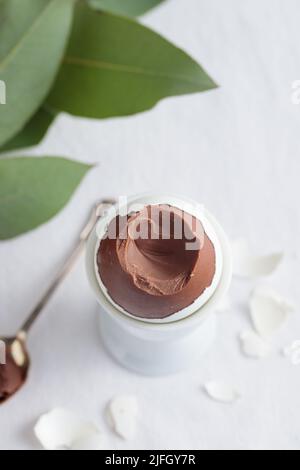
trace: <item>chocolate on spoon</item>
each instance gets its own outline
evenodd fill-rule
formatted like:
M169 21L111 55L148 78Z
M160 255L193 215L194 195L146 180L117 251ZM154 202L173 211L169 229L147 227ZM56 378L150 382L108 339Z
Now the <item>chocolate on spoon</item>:
M6 347L6 363L0 366L0 404L4 403L8 399L20 389L26 381L30 364L30 362L25 343L21 338L8 338L3 340Z
M29 372L30 364L30 360L26 345L27 336L31 328L55 292L62 282L70 272L84 249L85 244L95 225L106 209L115 203L111 200L104 200L95 206L88 222L80 236L80 240L49 288L23 325L15 337L0 338L2 347L4 345L5 359L5 364L0 364L0 404L4 403L23 387L26 381Z

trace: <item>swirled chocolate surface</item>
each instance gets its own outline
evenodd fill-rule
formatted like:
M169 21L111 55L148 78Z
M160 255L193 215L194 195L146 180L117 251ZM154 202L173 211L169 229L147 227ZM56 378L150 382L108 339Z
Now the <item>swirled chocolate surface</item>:
M204 227L198 219L174 207L164 205L146 206L142 211L123 217L117 216L111 222L106 235L101 242L97 257L97 261L100 278L112 300L130 314L144 319L162 319L180 311L194 303L204 292L212 284L216 270L216 255L214 245L205 232Z

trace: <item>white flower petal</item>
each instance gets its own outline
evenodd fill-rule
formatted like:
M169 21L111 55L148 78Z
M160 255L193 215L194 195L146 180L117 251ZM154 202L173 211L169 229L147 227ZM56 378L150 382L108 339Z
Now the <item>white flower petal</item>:
M295 365L300 365L300 340L297 340L292 343L292 344L285 348L284 347L283 353L285 357L289 358L292 364Z
M246 278L254 278L271 275L277 268L281 262L284 256L283 252L278 253L274 253L262 256L254 255L251 251L247 241L243 239L239 239L232 243L233 259L233 271L235 276Z
M271 346L260 337L256 333L252 331L248 331L241 334L240 337L242 349L245 355L254 358L264 358L270 355L271 351Z
M11 353L14 360L17 365L17 366L22 367L25 365L26 360L26 356L24 352L24 348L22 344L19 339L17 339L12 343L11 348Z
M250 310L253 323L257 332L262 336L269 336L281 327L282 324L286 321L290 314L294 309L289 303L275 292L267 288L259 287L253 291L250 301Z
M108 416L109 422L113 429L118 435L124 439L131 439L134 437L136 430L136 424L138 412L138 405L136 397L132 396L119 396L111 401L108 407Z
M42 445L47 450L55 450L61 448L71 448L75 442L92 435L98 432L98 430L94 424L87 422L83 420L73 413L62 408L57 408L47 414L43 415L38 421L34 429L35 435Z
M240 394L230 385L226 383L219 381L212 381L204 384L204 389L209 396L211 398L217 401L224 403L234 403L240 398Z

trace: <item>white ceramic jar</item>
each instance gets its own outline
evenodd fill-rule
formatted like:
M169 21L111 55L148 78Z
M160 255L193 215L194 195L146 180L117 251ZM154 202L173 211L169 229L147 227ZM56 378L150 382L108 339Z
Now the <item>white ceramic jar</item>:
M121 364L127 368L141 374L148 375L163 375L177 372L193 366L201 361L204 353L215 339L217 318L215 312L218 304L226 294L232 278L232 257L229 243L223 229L211 214L200 204L185 198L181 198L165 195L154 195L149 194L132 197L122 201L119 205L110 209L101 219L88 240L86 255L86 263L88 278L91 286L101 307L99 314L99 321L101 337L104 344L109 353ZM97 254L101 240L105 234L109 224L116 215L134 212L145 205L168 204L178 208L198 218L203 224L216 249L217 257L217 271L213 287L202 295L196 302L186 309L163 320L151 321L135 317L122 310L109 296L98 274L97 261Z

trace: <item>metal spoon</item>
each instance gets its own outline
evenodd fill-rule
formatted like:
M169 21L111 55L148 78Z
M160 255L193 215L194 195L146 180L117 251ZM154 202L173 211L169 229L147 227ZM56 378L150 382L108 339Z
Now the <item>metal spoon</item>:
M0 404L2 404L15 394L24 384L27 378L30 366L30 358L26 346L26 342L29 331L57 289L70 272L83 251L87 240L97 222L104 214L105 210L112 206L116 202L112 200L103 200L94 207L88 222L81 233L79 240L72 252L48 289L22 326L15 337L0 338L2 348L6 351L6 364L0 364Z

